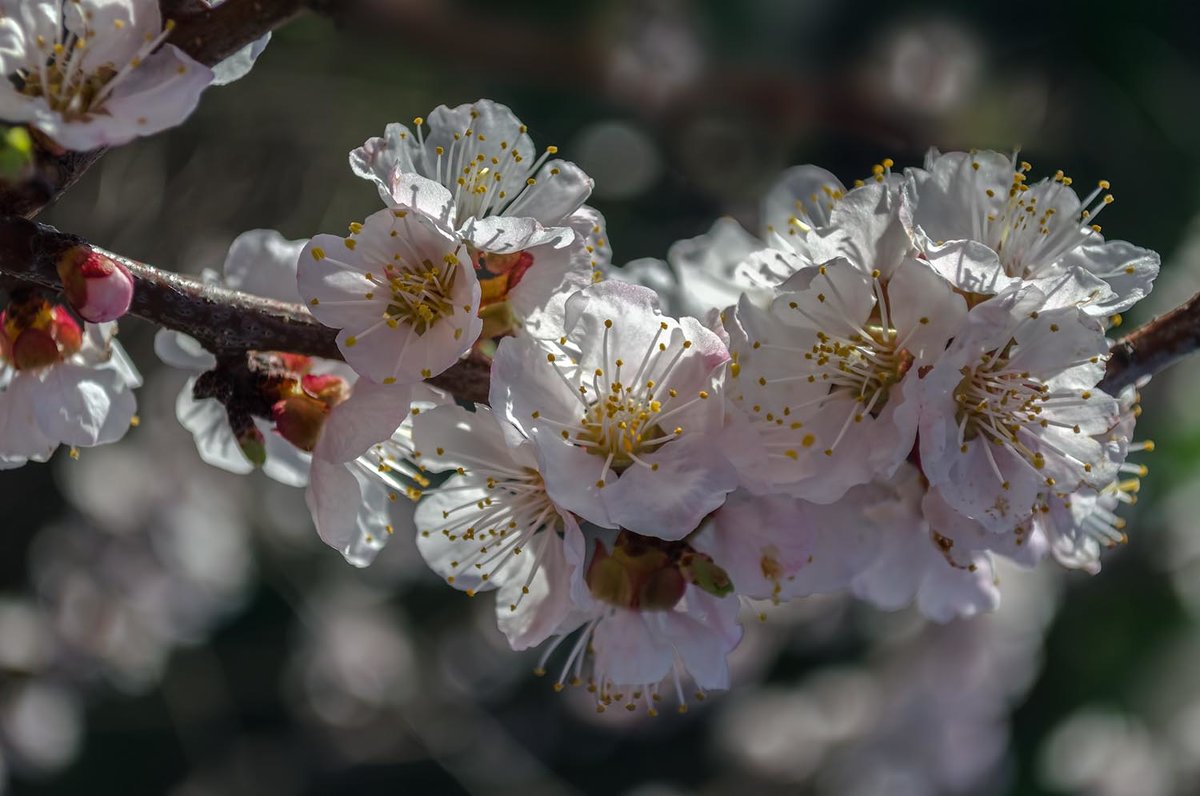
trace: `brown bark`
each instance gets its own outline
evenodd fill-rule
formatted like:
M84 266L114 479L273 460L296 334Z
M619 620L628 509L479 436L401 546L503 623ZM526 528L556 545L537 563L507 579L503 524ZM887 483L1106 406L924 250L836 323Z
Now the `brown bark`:
M1158 317L1120 339L1112 348L1105 377L1100 386L1111 394L1115 394L1125 387L1135 383L1144 376L1154 375L1200 349L1200 293L1183 305Z

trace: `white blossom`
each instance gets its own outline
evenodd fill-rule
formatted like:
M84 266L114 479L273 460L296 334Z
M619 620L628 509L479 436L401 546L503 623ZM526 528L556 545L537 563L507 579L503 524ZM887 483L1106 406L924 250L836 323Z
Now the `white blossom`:
M852 486L890 475L908 457L916 438L918 410L917 385L921 371L937 362L965 315L965 301L922 261L907 257L892 265L888 274L864 269L843 258L816 266L796 260L795 273L779 287L769 309L760 309L746 296L725 320L734 359L727 390L733 414L729 447L738 456L744 484L754 492L769 488L825 504L838 499Z
M564 544L583 543L575 516L557 506L548 496L532 445L508 446L504 422L483 405L471 412L455 406L443 406L421 413L413 419L414 460L431 471L455 471L444 485L425 493L416 510L417 547L431 568L453 586L470 594L496 588L497 622L515 650L538 645L559 629L573 607L570 598L570 574L563 548Z
M1114 427L1118 419L1118 402L1096 386L1103 376L1108 346L1096 322L1072 306L1044 311L1045 295L1033 285L1016 287L971 309L964 330L919 383L921 389L920 456L922 468L932 487L957 511L996 532L1008 532L1030 517L1040 498L1051 491L1072 491L1081 486L1101 487L1114 477L1120 451L1095 438Z
M558 327L558 308L547 305L555 294L564 295L591 282L593 274L606 266L610 256L601 213L583 204L592 190L592 180L573 163L555 158L557 147L550 146L538 154L526 128L508 108L488 99L455 107L439 106L429 115L427 135L423 118L414 119L415 133L401 123L388 124L384 136L370 139L349 155L354 173L376 184L383 202L391 207L419 206L464 237L473 262L498 278L490 289L499 297L509 297L516 322L539 330L545 320L539 315L549 310L551 326ZM433 193L417 177L445 186L446 193ZM508 275L515 265L518 277L532 268L532 276L519 284ZM553 240L559 243L548 250L534 248ZM428 197L436 197L436 204L422 203Z
M606 282L576 292L567 303L565 345L578 349L577 358L550 351L528 337L502 339L493 362L491 404L513 426L515 444L532 441L548 494L559 505L602 527L618 527L666 539L679 539L693 531L705 515L722 504L725 495L736 486L736 474L720 452L715 433L722 423L723 403L718 380L729 355L718 337L690 317L677 320L661 314L651 290L618 282Z
M350 236L317 235L308 242L300 258L298 273L299 290L312 314L323 323L340 330L336 341L348 364L366 378L381 384L414 383L442 373L471 348L483 328L478 313L482 291L461 237L418 209L398 208L377 211L360 224L352 224ZM430 192L445 192L437 183L423 181Z
M1104 179L1086 197L1080 198L1062 171L1030 185L1026 177L1032 166L993 151L940 153L934 148L927 156L924 169L908 169L903 190L904 219L914 242L938 269L964 291L993 296L1013 284L1031 282L1045 294L1045 307L1077 305L1090 315L1105 316L1124 311L1149 293L1161 260L1157 254L1121 241L1105 241L1095 221L1101 211L1114 200Z
M569 648L555 681L556 688L587 683L600 711L613 704L622 704L631 711L643 706L654 716L663 693L674 696L681 713L688 708L683 684L690 681L697 687L696 697L703 699L706 691L727 689L731 684L727 656L741 639L742 629L738 622L739 600L728 594L721 596L688 581L664 551L634 541L623 548L621 535L613 545L594 537L591 557L586 556L584 537L569 533L564 546L565 560L571 571L571 595L576 609L543 653L536 673L544 673L551 657L561 647Z
M214 73L165 40L172 30L171 23L164 27L156 0L5 0L0 6L0 70L8 79L0 82L0 119L28 124L66 150L87 150L116 145L178 125L193 111L204 88L212 82Z
M62 443L75 447L89 447L114 442L122 437L133 422L137 404L132 390L141 385L141 376L115 339L115 324L79 324L64 308L37 297L11 301L0 317L0 469L18 467L30 461L45 462Z
M1097 437L1101 441L1116 445L1123 453L1116 477L1100 488L1085 487L1074 492L1052 492L1034 515L1034 524L1045 537L1050 551L1058 562L1066 567L1081 569L1093 574L1099 572L1101 553L1129 540L1125 533L1126 520L1116 513L1120 507L1136 503L1142 477L1147 476L1148 468L1144 465L1124 461L1125 454L1154 451L1154 443L1148 440L1132 441L1136 419L1140 413L1140 396L1138 390L1148 382L1147 378L1126 388L1117 398L1120 409L1120 421L1109 431Z

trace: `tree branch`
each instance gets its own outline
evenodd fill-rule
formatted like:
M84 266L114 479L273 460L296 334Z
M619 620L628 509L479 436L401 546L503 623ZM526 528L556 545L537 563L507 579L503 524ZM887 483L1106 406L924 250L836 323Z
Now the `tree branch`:
M0 278L9 277L54 291L62 290L56 266L63 254L73 246L86 246L125 265L136 281L130 313L163 327L188 334L217 355L242 353L249 350L286 352L333 359L342 359L335 341L335 331L318 323L303 307L202 283L92 246L83 239L22 218L0 219ZM483 356L472 355L428 382L464 400L487 402L491 366Z
M308 5L323 5L331 0L230 0L213 9L191 0L167 0L163 3L164 17L176 21L176 27L168 40L202 63L211 66L295 17ZM0 216L21 216L32 218L78 180L82 175L106 150L56 153L40 142L36 148L31 176L16 185L0 185Z
M130 313L158 325L190 335L215 354L240 354L247 351L279 351L341 360L333 330L317 322L304 307L210 285L97 248L83 239L22 218L0 219L0 285L31 284L57 292L62 289L57 272L57 261L70 247L84 245L122 263L135 278L135 291ZM1182 306L1159 317L1122 338L1113 347L1106 374L1099 386L1112 395L1144 376L1156 374L1200 348L1200 293ZM429 382L464 400L487 403L491 366L486 358L473 354Z
M1154 375L1200 349L1200 292L1183 305L1158 317L1120 339L1112 348L1105 377L1099 386L1110 394L1116 394L1122 389L1137 382L1141 377Z
M227 0L223 4L212 9L191 3L163 2L164 19L174 19L176 26L167 41L177 46L193 58L207 66L212 66L289 21L311 4L310 0Z

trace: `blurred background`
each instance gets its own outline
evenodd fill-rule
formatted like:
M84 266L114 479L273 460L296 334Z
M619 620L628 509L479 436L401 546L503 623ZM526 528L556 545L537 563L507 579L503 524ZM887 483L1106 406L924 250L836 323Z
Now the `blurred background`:
M121 443L0 475L0 790L15 794L615 794L665 796L712 794L1188 794L1200 791L1200 442L1200 356L1148 385L1138 437L1158 440L1126 547L1107 556L1102 574L1002 571L1004 603L995 616L934 626L910 612L883 614L841 598L803 601L753 617L735 660L735 688L681 715L597 714L584 695L531 676L536 658L510 653L494 625L491 600L454 593L423 567L410 538L396 538L370 570L353 570L315 537L299 490L216 471L200 462L172 407L185 375L156 364L147 323L122 322L122 339L146 374L138 427ZM926 147L1020 149L1041 177L1061 168L1084 183L1110 179L1118 201L1105 215L1105 235L1162 251L1165 268L1152 297L1127 318L1127 328L1188 298L1200 285L1200 57L1189 20L1172 16L1174 3L1043 3L1024 12L1011 5L821 0L579 0L575 3L377 0L373 19L344 31L313 17L280 30L248 79L208 93L186 126L110 153L43 219L124 254L181 272L220 267L229 242L244 229L273 226L291 238L341 230L379 207L374 188L350 174L345 153L392 122L486 96L513 106L540 146L555 144L597 180L592 203L606 214L616 263L664 254L674 240L698 235L724 213L757 230L758 197L786 165L815 162L851 181L884 157L918 166Z

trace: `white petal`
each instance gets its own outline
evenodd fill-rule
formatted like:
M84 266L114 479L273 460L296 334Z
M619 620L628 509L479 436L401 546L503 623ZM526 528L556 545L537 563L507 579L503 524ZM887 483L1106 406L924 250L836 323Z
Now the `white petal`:
M574 568L565 558L563 541L553 532L542 531L549 534L536 558L532 554L521 556L520 566L502 584L496 598L497 624L515 651L537 646L561 629L573 607L570 597L571 576ZM579 537L578 543L582 544L582 537L577 524L569 515L563 515L566 536ZM537 570L531 579L528 573L536 564Z
M247 45L218 63L213 68L214 77L212 85L217 86L224 86L241 79L249 73L258 57L265 49L271 38L271 33L269 32L261 38Z
M647 625L655 628L672 646L698 687L703 690L722 690L729 688L729 671L727 657L731 647L717 629L706 622L706 617L692 616L690 612L675 611L654 612L647 616ZM731 596L719 602L730 604L736 609L737 599ZM689 594L687 599L690 603L700 599Z
M723 308L737 302L740 292L752 286L739 279L738 264L753 254L763 249L763 243L748 233L733 218L722 218L717 220L706 234L687 240L680 240L670 247L667 258L677 277L679 288L677 295L679 305L670 311L699 318L712 308Z
M255 423L263 435L266 458L261 470L266 476L279 483L297 488L306 486L308 482L312 455L298 448L280 436L267 421L255 419Z
M197 400L193 396L194 378L189 378L176 400L176 414L179 421L193 435L198 452L202 460L211 465L238 474L247 474L255 467L243 454L229 425L224 407L214 399Z
M1107 282L1113 293L1108 301L1098 302L1085 308L1090 315L1109 315L1123 312L1148 295L1160 270L1160 256L1155 252L1137 247L1122 241L1111 241L1103 244L1089 244L1077 247L1063 256L1056 265L1064 269L1081 268Z
M688 435L664 445L656 452L640 457L648 466L634 463L613 482L608 483L601 493L610 519L617 525L642 534L668 540L682 539L697 528L703 518L723 504L726 495L737 487L737 473L715 446L714 439L698 435Z
M265 229L255 229L240 234L232 243L225 260L223 270L226 285L232 289L291 303L303 303L297 285L297 263L307 240L288 240L275 230Z
M38 402L41 398L41 385L33 374L14 374L4 366L0 365L0 411L0 470L18 467L29 461L46 461L58 446L59 442L43 433L36 419Z
M41 383L36 411L38 424L46 435L67 444L85 446L114 441L127 431L136 405L116 370L94 368L63 362L49 368L39 376ZM111 412L115 420L106 428Z
M331 462L313 457L309 484L304 495L318 533L323 541L340 552L358 540L359 531L357 518L362 501L362 496L359 483L344 464Z
M939 246L930 246L926 254L930 266L945 279L964 292L985 295L996 295L1009 287L1020 283L1019 279L1008 276L997 254L984 244L974 241L955 241Z
M349 157L351 168L356 175L375 183L384 202L392 201L391 190L393 175L400 172L420 172L413 159L420 156L419 146L416 139L404 124L393 123L386 126L384 136L369 139L360 147L352 151Z
M518 448L509 448L503 428L505 422L484 405L477 406L474 413L456 405L447 405L424 411L412 419L412 433L414 448L421 453L421 464L432 471L455 469L481 463L505 469L515 467L536 467L536 460L526 445Z
M837 177L824 169L810 165L792 167L783 173L764 198L761 216L765 228L762 237L767 238L772 232L785 235L791 226L790 219L795 218L810 226L818 226L827 222L833 201L831 194L845 193L844 187Z
M597 623L591 642L595 650L595 669L615 684L622 685L656 684L664 679L670 670L674 657L672 646L665 636L659 622L655 622L653 627L645 620L653 614L642 614L635 611L617 609L612 616ZM677 631L676 635L682 638L683 634Z
M409 385L379 385L362 379L354 384L349 398L333 407L326 419L313 454L330 462L349 462L366 452L371 446L390 438L409 414L412 392Z
M124 144L140 136L151 135L181 124L197 106L201 92L212 82L212 71L195 61L173 45L165 44L117 84L102 105L102 113L93 113L83 121L63 121L51 126L40 125L42 130L64 148L81 151Z

